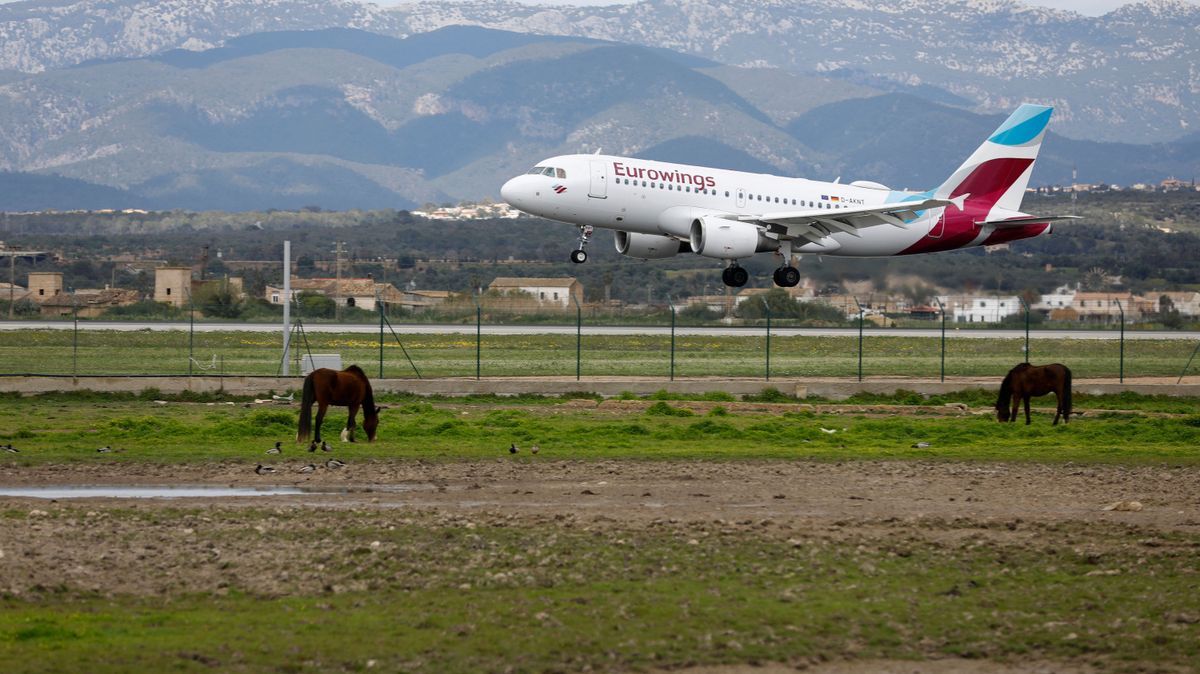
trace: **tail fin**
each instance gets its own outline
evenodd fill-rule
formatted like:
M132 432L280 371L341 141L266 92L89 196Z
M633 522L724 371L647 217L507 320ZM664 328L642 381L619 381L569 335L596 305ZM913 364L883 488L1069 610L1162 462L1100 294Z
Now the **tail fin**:
M1018 211L1053 110L1050 106L1023 104L934 192L934 198L954 200L960 198L986 212L995 207L1011 211Z

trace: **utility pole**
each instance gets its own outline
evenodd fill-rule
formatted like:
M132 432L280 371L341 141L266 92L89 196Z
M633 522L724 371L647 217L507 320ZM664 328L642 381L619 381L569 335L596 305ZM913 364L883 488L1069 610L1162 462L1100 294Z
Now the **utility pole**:
M1078 184L1077 177L1077 167L1073 164L1072 171L1071 203L1072 207L1072 215L1077 215L1077 192L1076 185Z

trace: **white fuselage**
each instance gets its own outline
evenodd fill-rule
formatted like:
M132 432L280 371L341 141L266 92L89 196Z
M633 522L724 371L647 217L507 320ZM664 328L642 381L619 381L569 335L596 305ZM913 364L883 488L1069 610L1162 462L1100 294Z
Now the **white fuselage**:
M552 175L530 173L513 178L502 187L501 194L510 205L531 214L568 223L687 239L687 229L693 218L707 214L724 216L755 216L824 209L834 216L841 209L901 202L917 193L892 191L884 187L834 183L604 155L562 155L539 162L538 166L551 169ZM886 256L901 253L938 227L944 208L925 211L905 229L883 225L866 228L859 234L834 232L820 242L797 242L793 252L854 256ZM988 232L980 232L980 242Z

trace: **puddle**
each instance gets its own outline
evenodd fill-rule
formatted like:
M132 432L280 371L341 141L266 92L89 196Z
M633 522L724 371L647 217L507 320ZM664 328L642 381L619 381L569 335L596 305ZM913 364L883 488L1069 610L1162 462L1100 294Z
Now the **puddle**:
M159 498L163 499L186 498L294 495L312 493L312 491L293 487L262 487L171 486L53 486L51 487L0 487L0 497L18 497L52 499L97 498Z

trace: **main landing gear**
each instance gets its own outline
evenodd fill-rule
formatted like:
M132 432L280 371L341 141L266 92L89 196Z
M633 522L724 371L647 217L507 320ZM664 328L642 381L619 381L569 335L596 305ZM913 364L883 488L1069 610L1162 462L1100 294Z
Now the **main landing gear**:
M732 287L743 287L748 281L749 275L747 271L735 262L723 270L722 275L722 279L725 285Z
M773 276L774 283L780 287L795 287L800 282L800 273L797 268L790 266L781 266L774 271Z
M574 250L570 253L570 261L576 264L581 264L587 261L588 256L585 249L593 233L593 227L590 225L581 225L579 228L580 234L578 248Z
M792 265L793 256L792 251L791 241L782 241L778 253L781 258L782 265L774 271L773 278L775 285L781 287L788 288L797 286L800 280L800 274L797 268Z

